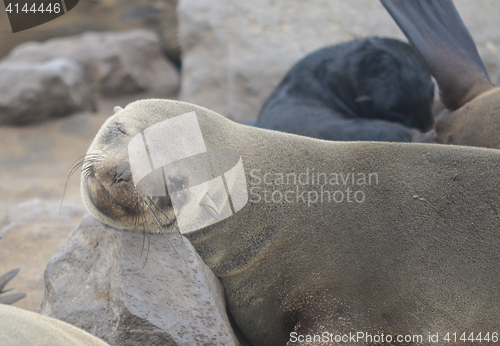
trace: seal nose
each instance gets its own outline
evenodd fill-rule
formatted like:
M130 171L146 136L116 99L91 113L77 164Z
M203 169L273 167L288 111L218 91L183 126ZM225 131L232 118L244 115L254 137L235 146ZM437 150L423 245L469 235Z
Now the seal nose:
M129 182L132 176L130 165L128 162L121 162L116 168L116 173L114 181L116 182L125 181Z

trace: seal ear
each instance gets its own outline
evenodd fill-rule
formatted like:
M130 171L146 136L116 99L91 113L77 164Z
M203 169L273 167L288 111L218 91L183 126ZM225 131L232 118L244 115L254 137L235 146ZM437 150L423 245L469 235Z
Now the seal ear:
M461 19L451 0L380 0L384 6L399 26L438 83L441 92L440 98L447 109L454 111L486 91L494 87L489 78L470 34Z

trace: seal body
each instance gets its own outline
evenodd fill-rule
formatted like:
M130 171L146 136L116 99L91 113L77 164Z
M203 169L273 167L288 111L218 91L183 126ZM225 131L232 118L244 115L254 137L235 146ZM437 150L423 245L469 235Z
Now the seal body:
M352 141L361 140L411 142L417 133L414 129L426 131L432 127L433 119L431 108L434 96L434 85L428 72L409 44L394 39L371 37L356 40L320 49L310 54L297 63L287 74L262 107L255 126L323 139Z
M361 332L364 337L409 335L422 336L405 344L430 345L429 335L439 334L440 342L447 332L483 334L500 330L500 281L499 190L500 152L490 149L424 144L366 142L331 142L238 124L204 108L180 102L163 100L145 100L135 102L120 110L103 125L88 152L89 162L85 165L82 180L82 197L91 214L103 222L119 228L151 232L159 231L158 223L166 231L175 231L172 203L168 196L145 199L158 217L157 224L134 190L134 185L126 171L128 160L124 146L136 134L157 123L186 113L195 112L207 150L223 148L239 153L243 164L248 200L242 208L231 216L205 227L185 233L203 259L224 284L228 309L246 338L254 345L315 344L306 342L305 335L334 336ZM180 168L174 181L186 185L189 176ZM333 339L318 341L317 345L337 344ZM171 220L154 208L151 201L155 202ZM370 340L361 338L353 344L370 344ZM173 138L163 138L167 145Z
M65 346L69 345L80 346L109 346L108 344L86 332L62 321L51 318L29 311L11 306L0 304L0 317L2 321L0 325L0 339L3 346L34 345L42 345Z

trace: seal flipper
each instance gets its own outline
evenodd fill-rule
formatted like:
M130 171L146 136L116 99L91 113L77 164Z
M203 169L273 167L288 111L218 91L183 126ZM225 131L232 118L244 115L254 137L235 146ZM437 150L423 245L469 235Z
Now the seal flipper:
M26 293L14 293L16 294L11 294L4 296L0 296L0 304L10 305L26 297L27 296Z
M399 26L438 83L441 93L440 97L444 105L451 110L456 110L482 93L494 87L489 78L470 34L461 19L451 0L380 0L384 6Z
M11 290L12 290L12 288L10 289L4 290L5 286L19 273L20 269L18 268L17 268L5 274L0 277L0 294L5 293ZM4 304L8 305L12 304L17 301L26 297L26 293L17 293L13 294L0 296L0 304Z
M21 268L19 268L12 270L5 274L0 277L0 293L4 293L10 290L11 289L7 290L4 291L4 287L19 273L20 269Z

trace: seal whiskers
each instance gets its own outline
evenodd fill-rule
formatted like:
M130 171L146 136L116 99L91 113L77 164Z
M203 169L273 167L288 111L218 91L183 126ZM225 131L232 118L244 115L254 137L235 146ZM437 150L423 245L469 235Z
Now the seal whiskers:
M187 266L184 260L180 255L175 247L168 238L167 234L164 230L161 224L153 211L146 201L143 201L146 207L157 224L157 225L161 231L165 236L169 245L173 248L175 252L182 262L186 269L186 272L176 266L179 270L185 274L187 274L188 270ZM163 212L152 200L149 196L148 197L153 204L163 213Z
M181 233L179 229L175 224L175 219L173 220L165 214L165 212L153 201L151 197L148 196L148 198L153 205L167 218L170 223L170 224L166 226L172 225L178 232L180 236Z
M146 233L145 224L146 220L143 209L139 207L139 201L137 201L136 203L138 210L139 208L142 212L142 216L144 221L142 222L143 234L143 242L140 257L142 257L143 249L144 251L145 238L147 231ZM149 234L148 237L148 251L146 257L146 262L149 254L150 243ZM137 223L134 227L134 231L137 227Z
M65 174L66 178L66 180L64 184L63 195L61 200L59 212L61 211L65 195L67 189L67 185L72 175L80 168L86 164L86 160L90 158L93 163L97 162L101 156L96 154L86 154L77 159L72 163L68 169ZM85 175L87 174L85 171Z

